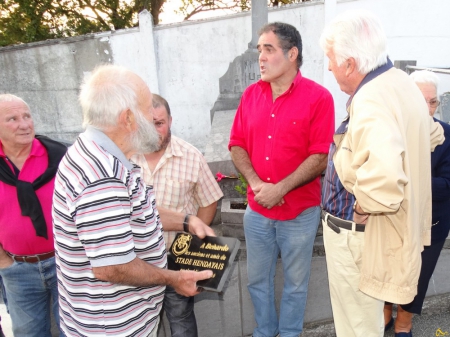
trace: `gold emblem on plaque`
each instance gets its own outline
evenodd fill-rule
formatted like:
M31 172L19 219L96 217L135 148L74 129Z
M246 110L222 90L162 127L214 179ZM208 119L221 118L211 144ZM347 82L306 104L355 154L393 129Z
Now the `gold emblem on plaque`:
M181 234L177 239L172 247L172 253L176 256L182 255L183 254L189 249L192 238L193 237L189 234Z

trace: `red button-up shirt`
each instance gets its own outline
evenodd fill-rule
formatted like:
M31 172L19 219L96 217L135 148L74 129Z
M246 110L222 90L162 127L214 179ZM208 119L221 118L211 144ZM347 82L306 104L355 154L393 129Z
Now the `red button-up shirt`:
M328 90L316 83L302 76L300 70L289 89L273 102L270 83L261 80L247 88L243 95L235 117L230 136L229 149L234 146L238 146L247 151L253 167L262 181L277 184L297 169L302 162L311 155L321 153L328 153L334 130L334 105L332 97ZM320 177L301 187L294 189L284 196L285 203L281 206L276 206L269 210L261 206L254 201L254 194L249 186L248 190L248 198L249 206L255 211L266 217L276 220L287 220L294 219L307 208L320 205Z

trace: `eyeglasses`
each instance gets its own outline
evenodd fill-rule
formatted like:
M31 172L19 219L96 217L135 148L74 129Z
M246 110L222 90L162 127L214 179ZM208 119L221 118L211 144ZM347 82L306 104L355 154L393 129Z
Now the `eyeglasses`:
M428 101L426 101L429 106L433 108L435 108L439 106L440 105L440 101L436 99L432 99Z

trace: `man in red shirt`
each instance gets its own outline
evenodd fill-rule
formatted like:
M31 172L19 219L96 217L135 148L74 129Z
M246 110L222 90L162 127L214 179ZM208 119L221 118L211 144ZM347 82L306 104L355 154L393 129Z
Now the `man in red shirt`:
M0 275L4 284L9 312L11 316L14 337L51 337L50 316L50 308L52 308L57 323L59 326L58 295L51 210L55 175L60 161L67 149L64 145L42 136L35 136L34 126L29 106L17 96L3 93L0 97L0 261Z
M257 326L252 336L297 336L302 332L313 244L319 222L320 210L320 174L326 167L327 155L334 130L334 106L331 94L320 85L302 76L299 69L302 63L302 44L300 35L296 28L288 24L275 22L265 25L260 31L258 45L261 80L247 88L242 97L231 131L229 147L234 164L248 181L248 205L244 218L244 226L247 249L248 288L253 302ZM283 265L284 285L279 318L275 306L274 283L276 263L280 251Z

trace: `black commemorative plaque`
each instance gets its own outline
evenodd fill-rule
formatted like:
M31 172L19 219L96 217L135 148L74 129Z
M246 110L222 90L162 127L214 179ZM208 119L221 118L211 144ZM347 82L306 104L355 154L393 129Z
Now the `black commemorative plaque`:
M197 286L209 291L222 292L225 283L229 276L231 265L234 260L241 242L237 239L229 237L207 237L201 239L194 235L186 233L178 233L173 242L168 253L168 268L171 270L191 270L195 271L212 270L214 274L212 278L205 280L198 281Z

